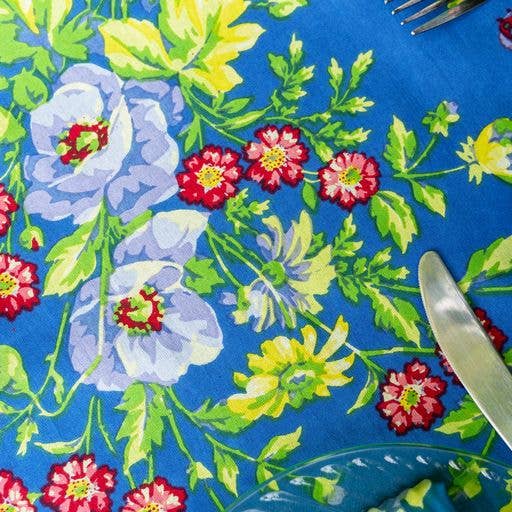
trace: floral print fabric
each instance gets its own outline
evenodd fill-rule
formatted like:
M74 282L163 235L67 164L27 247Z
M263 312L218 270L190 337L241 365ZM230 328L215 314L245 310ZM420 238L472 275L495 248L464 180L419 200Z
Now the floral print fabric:
M441 252L505 363L512 366L510 307L512 264L512 239L509 220L512 201L512 125L509 89L495 81L512 73L509 5L492 2L448 27L413 41L384 7L367 0L352 2L177 0L88 2L0 0L0 442L0 512L111 512L171 512L224 510L240 495L296 463L333 450L372 443L408 442L452 447L510 463L510 456L435 344L420 302L416 268L420 253L432 248ZM454 474L450 491L478 495L481 464L465 454ZM316 501L330 504L344 483L313 478L310 492ZM502 483L510 497L500 512L511 508L510 484ZM462 46L455 30L467 33Z

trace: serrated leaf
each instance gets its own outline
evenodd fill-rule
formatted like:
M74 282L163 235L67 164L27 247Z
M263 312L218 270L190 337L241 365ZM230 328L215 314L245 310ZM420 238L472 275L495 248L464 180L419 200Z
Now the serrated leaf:
M191 123L179 136L185 136L184 147L185 154L189 152L198 144L201 139L202 134L201 119L199 116L195 115Z
M216 261L210 258L199 259L194 256L185 264L184 268L190 275L186 276L185 281L185 286L194 291L200 295L207 295L212 293L215 287L225 283L224 279L219 274L214 265Z
M378 230L383 237L390 236L404 254L409 244L412 240L414 235L418 233L416 219L412 210L403 197L394 192L381 190L371 198L370 207L370 214L375 219Z
M334 141L336 146L343 148L351 148L357 146L366 140L371 132L371 130L365 130L362 128L358 128L352 131L342 130L338 130Z
M30 393L30 388L27 374L24 368L22 357L16 349L7 345L0 345L0 391L13 395Z
M342 272L338 270L338 265L336 265L337 278L337 282L344 296L348 299L357 304L360 292L358 287L355 283L353 278L345 277Z
M444 191L430 185L421 185L414 181L410 181L415 200L424 205L431 211L444 217L446 212L446 201Z
M232 412L225 404L217 403L212 406L210 400L206 400L197 411L192 413L195 419L204 424L212 427L222 432L234 434L238 433L245 429L250 423L250 421L246 420Z
M288 434L275 436L265 446L258 457L258 462L267 461L278 461L284 459L294 450L301 445L299 441L302 434L302 427L298 427L294 432Z
M226 202L225 211L226 218L233 226L235 233L238 234L245 231L250 232L254 232L254 229L251 225L255 217L263 215L269 208L269 202L268 200L261 202L255 201L247 202L249 192L247 188L242 190L235 196L231 198Z
M353 258L362 246L364 242L353 240L357 229L353 221L353 214L350 214L344 219L343 226L334 240L332 253L333 257L344 258Z
M367 378L365 384L359 393L353 405L348 409L347 414L351 414L356 410L361 408L367 405L373 398L379 386L379 380L377 376L374 371L370 370L369 369Z
M174 75L177 70L176 65L170 58L164 46L160 31L149 21L129 18L122 20L108 20L99 26L99 30L104 39L105 45L105 56L109 59L111 67L116 73L125 78L147 79L168 78Z
M19 446L17 451L17 455L23 456L27 453L28 446L34 435L37 435L39 433L38 426L29 416L18 426L16 437L16 441Z
M344 101L334 109L338 112L353 114L366 112L367 110L375 104L373 101L369 100L365 97L353 97Z
M330 64L328 68L328 73L330 78L329 83L336 93L337 93L342 82L344 73L338 62L335 58L331 58Z
M463 291L467 291L472 282L483 274L488 279L512 272L512 236L505 238L500 238L491 243L487 248L481 249L472 254L469 260L466 272L459 284Z
M317 211L319 204L319 199L317 191L311 183L305 182L303 186L302 193L302 198L306 206L313 212Z
M33 64L35 69L43 76L48 79L50 79L51 75L56 72L56 68L51 59L51 55L49 51L45 48L41 47L37 47L34 54L33 59Z
M93 36L94 32L87 21L81 21L77 19L62 26L57 26L53 32L51 43L56 52L63 56L74 60L83 61L87 59L89 52L85 43ZM111 43L110 49L113 47Z
M373 51L371 50L367 52L359 54L356 60L353 64L351 70L351 75L349 83L349 89L352 90L356 89L359 85L363 77L367 72L373 63Z
M124 454L124 466L125 470L142 460L146 459L151 452L153 445L161 446L164 429L163 419L167 414L162 392L156 385L148 388L142 383L133 383L124 391L122 403L114 408L124 413L124 418L116 437L117 441L127 439Z
M0 44L0 63L9 65L30 58L34 54L35 48L23 42L19 41L19 33L21 29L20 25L17 23L2 23L0 26L1 30L2 44Z
M406 341L412 342L418 345L420 341L420 333L417 326L420 317L416 309L413 304L407 301L396 297L391 299L386 296L376 287L368 283L363 283L361 287L361 292L369 298L375 315L375 324L383 329L393 331L397 337Z
M239 470L237 465L233 458L227 453L216 448L214 448L214 461L217 471L217 479L224 485L227 490L236 496L238 496L237 487L237 481Z
M415 156L417 147L417 141L414 131L408 131L402 121L397 117L393 115L393 122L389 129L387 137L388 142L385 148L384 157L389 163L393 169L399 172L407 172L408 161Z
M26 136L26 131L18 120L13 116L11 112L0 106L0 144L11 144L21 139Z
M44 102L48 99L48 89L44 82L31 71L27 71L24 67L21 72L13 77L13 100L21 107L28 110L32 110Z
M434 135L440 134L447 138L450 125L456 123L460 118L457 112L457 105L443 100L437 107L435 111L429 111L422 121L423 124L427 126L430 133Z
M75 290L78 286L92 275L96 267L96 255L95 232L96 220L92 220L82 225L71 235L62 239L53 246L46 258L46 262L51 263L44 284L44 295L62 295Z
M479 435L489 424L478 407L469 395L465 395L459 408L451 411L448 415L444 417L441 426L434 430L449 435L457 434L462 439L468 439Z

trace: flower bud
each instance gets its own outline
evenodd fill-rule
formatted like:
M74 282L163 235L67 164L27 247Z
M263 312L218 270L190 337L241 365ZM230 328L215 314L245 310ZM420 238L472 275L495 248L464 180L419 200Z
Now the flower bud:
M27 250L38 251L40 247L44 246L44 237L43 233L41 229L35 226L29 226L23 230L23 231L20 235L19 240L20 244Z

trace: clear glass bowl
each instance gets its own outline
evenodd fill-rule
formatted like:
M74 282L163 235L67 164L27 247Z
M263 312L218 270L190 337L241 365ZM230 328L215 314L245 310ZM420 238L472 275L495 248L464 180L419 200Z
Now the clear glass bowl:
M386 444L360 447L328 454L297 466L254 489L228 508L228 512L362 512L379 505L385 500L396 496L402 491L416 484L423 479L428 478L434 481L443 481L450 490L455 509L461 512L496 512L512 499L511 494L506 490L507 480L512 479L511 467L466 452L420 445L404 444Z

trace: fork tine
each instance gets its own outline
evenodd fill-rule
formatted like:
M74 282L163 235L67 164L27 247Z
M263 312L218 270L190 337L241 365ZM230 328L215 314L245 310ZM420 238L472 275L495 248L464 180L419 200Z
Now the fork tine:
M432 29L453 20L466 13L485 2L487 0L465 0L467 1L444 12L438 16L415 29L411 33L412 35L416 35Z
M450 0L437 0L415 13L404 19L401 23L403 25L412 21L420 18L428 14L438 8L446 4Z
M407 0L407 1L395 8L392 12L392 14L396 14L410 7L419 3L424 0Z

